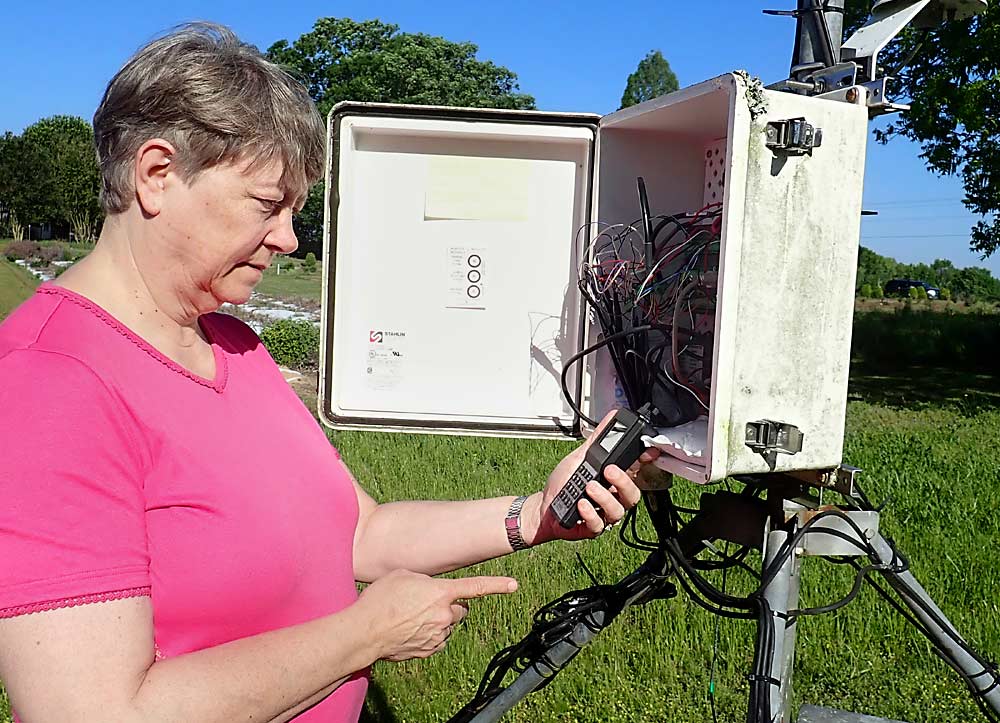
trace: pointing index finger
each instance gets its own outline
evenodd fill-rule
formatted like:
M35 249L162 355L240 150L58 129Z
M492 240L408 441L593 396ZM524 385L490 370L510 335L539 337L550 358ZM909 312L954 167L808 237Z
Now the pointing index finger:
M511 593L517 590L518 584L516 580L508 577L488 576L478 576L453 579L448 581L453 599L472 599L494 594L504 594Z

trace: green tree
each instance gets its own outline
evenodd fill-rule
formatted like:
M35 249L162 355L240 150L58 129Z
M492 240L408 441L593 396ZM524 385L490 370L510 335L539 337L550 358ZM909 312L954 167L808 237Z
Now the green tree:
M952 278L957 271L953 264L950 260L942 259L937 259L930 265L933 272L933 278L926 280L931 281L944 290L944 287L949 286Z
M21 136L8 132L0 140L0 210L13 237L17 240L23 239L24 229L28 224L41 222L48 215L51 204L46 203L45 194L41 192L40 176L44 174L41 161L37 156L37 151Z
M954 277L950 288L953 295L962 298L967 301L983 300L1000 298L1000 281L993 277L989 270L981 267L969 267L958 271Z
M679 89L679 82L667 61L659 50L649 52L639 63L636 70L628 76L625 89L621 101L620 108L626 108Z
M912 109L875 130L876 139L883 143L900 136L921 144L921 155L930 170L942 175L960 175L964 185L966 207L984 218L971 229L970 248L987 256L1000 249L1000 71L1000 2L990 2L986 12L967 20L952 22L930 30L906 29L880 56L880 62L895 78L895 100L912 104ZM863 23L871 3L860 0L847 0L845 22L849 32ZM900 65L915 52L905 68Z
M20 219L21 208L17 194L24 188L18 183L17 172L19 164L19 137L7 131L0 138L0 235L10 234L16 240L23 240L23 229Z
M38 121L25 129L23 136L38 163L39 192L49 217L40 220L67 223L79 241L91 240L95 234L95 225L100 217L99 196L100 176L96 157L92 126L82 118L71 116L55 116Z
M275 43L266 51L269 58L295 71L306 85L324 117L334 104L342 100L517 109L535 108L534 97L518 92L517 75L506 68L476 58L477 46L469 42L453 42L437 36L399 32L398 26L375 20L360 22L344 18L321 18L316 21L312 30L290 44L285 39Z
M0 140L0 216L4 216L14 236L27 224L51 223L71 227L78 238L86 240L92 237L100 212L98 200L99 176L91 127L84 119L70 116L53 116L31 124L19 137L7 132Z
M859 249L857 283L857 289L867 284L873 288L882 288L888 280L898 277L900 264L893 259L880 255L862 245Z
M511 109L531 109L535 107L534 97L520 92L516 74L504 67L476 58L477 46L469 42L453 42L437 36L399 32L398 26L375 20L360 22L345 18L319 18L311 29L292 43L282 39L268 48L267 57L287 68L303 81L324 118L336 103L343 100ZM294 225L303 249L319 250L323 219L323 184L316 184Z

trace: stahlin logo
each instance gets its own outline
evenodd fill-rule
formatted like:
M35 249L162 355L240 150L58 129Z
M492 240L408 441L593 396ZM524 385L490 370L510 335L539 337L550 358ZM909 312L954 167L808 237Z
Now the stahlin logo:
M396 338L405 338L405 332L387 331L382 331L370 330L370 343L384 343L385 337Z

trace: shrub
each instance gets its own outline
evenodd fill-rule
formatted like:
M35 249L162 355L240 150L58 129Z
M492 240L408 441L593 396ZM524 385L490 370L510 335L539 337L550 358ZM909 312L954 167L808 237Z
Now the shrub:
M314 252L308 252L306 255L302 265L303 270L308 273L312 273L316 271L317 265L317 259Z
M984 313L978 307L967 313L917 313L918 307L909 301L904 303L900 314L887 314L876 312L856 313L852 343L852 357L855 361L878 368L898 370L902 366L940 367L949 369L993 374L1000 351L1000 320L995 313ZM911 312L904 311L907 306L915 306Z
M920 300L925 300L929 299L926 288L922 287L915 287L917 292L917 298Z
M312 368L317 366L318 362L320 334L318 327L306 320L281 320L265 327L260 335L262 341L277 364L298 368Z
M918 287L910 287L909 290L908 295L910 299L916 300L920 298L919 296Z
M18 260L25 260L37 256L41 247L38 243L30 241L12 241L7 246L4 252L7 259L11 261Z
M872 298L873 294L873 288L871 284L863 284L860 290L860 296L863 298Z
M884 299L884 294L881 285L874 285L872 291L872 298L877 299Z
M65 248L60 244L52 244L40 247L36 255L41 260L44 265L48 265L57 260L64 260Z
M950 301L952 297L950 289L946 288L942 288L940 292L940 299L944 301Z

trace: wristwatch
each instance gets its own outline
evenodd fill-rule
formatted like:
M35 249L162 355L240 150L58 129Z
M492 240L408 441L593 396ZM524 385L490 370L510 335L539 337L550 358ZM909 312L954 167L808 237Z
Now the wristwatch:
M528 496L518 496L512 503L507 513L505 520L505 527L508 541L513 551L527 549L529 546L521 535L520 515L523 505Z

